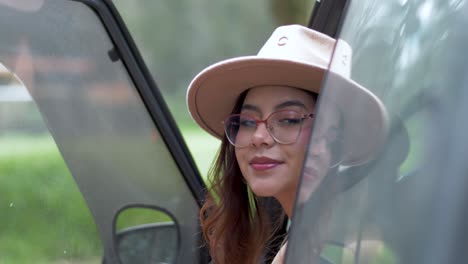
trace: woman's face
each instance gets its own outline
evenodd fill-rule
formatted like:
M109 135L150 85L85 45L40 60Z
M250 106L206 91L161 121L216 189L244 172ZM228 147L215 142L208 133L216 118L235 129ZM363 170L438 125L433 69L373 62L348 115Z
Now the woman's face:
M273 139L264 123L259 123L254 133L252 134L250 143L247 147L241 148L235 148L235 154L241 171L243 176L253 192L258 196L272 196L278 199L282 204L282 201L293 202L294 200L299 178L303 163L306 149L313 123L313 119L308 118L303 121L301 132L296 142L289 144L282 144L278 143ZM305 114L314 113L315 105L315 100L311 95L304 91L296 88L277 86L264 86L253 88L248 91L242 107L241 113L249 114L259 120L265 119L272 113L281 110L293 110Z
M309 145L309 149L304 166L303 173L303 178L301 184L298 198L299 202L303 202L309 199L312 193L315 191L330 169L330 167L338 164L340 160L332 157L332 154L337 155L340 150L335 148L340 145L340 115L335 105L330 102L326 107L324 102L322 100L322 107L323 111L320 114L320 118L315 120L314 127L315 125L314 133L312 136L312 141ZM336 153L331 153L333 148Z

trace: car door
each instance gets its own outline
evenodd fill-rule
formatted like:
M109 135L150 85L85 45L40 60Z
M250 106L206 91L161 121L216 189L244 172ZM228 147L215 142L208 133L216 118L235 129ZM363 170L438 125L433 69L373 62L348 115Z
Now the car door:
M338 28L336 37L348 43L352 49L352 57L343 58L342 54L335 54L331 64L332 68L351 59L352 69L350 78L379 98L387 110L388 128L385 139L369 161L358 164L346 164L334 167L306 201L297 200L286 255L287 263L355 263L458 263L466 260L467 227L466 191L468 170L466 160L467 141L466 132L468 59L464 48L468 44L467 25L468 5L466 1L391 1L355 0L347 2ZM324 83L319 106L316 124L312 133L310 151L314 148L320 134L332 116L334 89L338 84L330 73ZM355 111L360 114L351 119L339 122L355 122L368 111L356 96L350 95L346 102L351 104L346 111ZM373 121L369 119L361 128L362 133L373 128ZM344 155L343 149L337 148L331 154L339 158ZM306 166L312 166L318 159L309 155ZM299 193L307 190L307 183L303 176ZM359 147L366 148L370 141L362 141Z
M200 245L200 233L197 214L202 198L204 184L162 97L144 65L112 4L106 1L38 1L4 1L0 3L2 73L10 88L21 89L29 95L40 113L68 169L85 200L96 226L98 236L95 241L89 241L102 248L103 262L108 263L151 263L207 263ZM63 246L49 249L60 252L54 261L73 259L81 253L70 244L77 234L73 232L73 236L62 238ZM52 213L42 212L52 225L56 216ZM57 199L58 207L65 206L74 201ZM8 201L12 208L22 202ZM51 194L45 188L40 195L47 196ZM44 232L44 243L51 233ZM147 251L157 245L157 251ZM57 228L79 228L58 226ZM57 179L50 177L53 184ZM37 224L31 219L31 225Z

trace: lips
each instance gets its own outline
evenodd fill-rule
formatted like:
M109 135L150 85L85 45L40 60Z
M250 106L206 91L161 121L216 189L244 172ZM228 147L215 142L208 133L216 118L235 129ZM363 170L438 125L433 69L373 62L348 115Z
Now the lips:
M249 163L252 168L256 170L261 171L268 170L274 168L279 165L284 164L281 161L266 157L254 157Z

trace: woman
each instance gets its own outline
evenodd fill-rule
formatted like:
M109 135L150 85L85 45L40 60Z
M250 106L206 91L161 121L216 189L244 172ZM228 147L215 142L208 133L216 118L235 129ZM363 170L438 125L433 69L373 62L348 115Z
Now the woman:
M229 59L210 66L198 74L192 81L188 89L187 102L190 113L197 124L209 133L222 140L219 152L210 172L211 189L200 213L202 228L214 263L260 263L268 242L279 223L272 223L259 197L274 197L281 205L287 217L291 219L299 181L311 130L314 126L316 103L324 73L328 66L335 43L335 39L298 25L292 25L277 28L257 55ZM385 127L385 110L379 100L364 88L348 79L351 56L349 45L339 42L335 53L340 63L331 67L335 93L339 96L353 94L359 102L368 105L370 112L358 118L373 118L376 130L356 133L355 126L360 127L353 115L353 123L347 121L351 112L336 109L322 113L329 118L323 120L328 123L325 130L319 131L309 152L309 158L319 158L315 165L304 167L303 187L299 193L299 201L306 201L319 185L335 161L351 165L368 160L374 152ZM337 159L330 150L339 141L344 154ZM335 102L328 105L337 105L342 109L351 103L341 98L330 98ZM282 263L285 245L273 262ZM353 149L353 141L358 142L367 141L357 150ZM344 138L338 137L337 129L343 129ZM355 135L347 135L348 131Z

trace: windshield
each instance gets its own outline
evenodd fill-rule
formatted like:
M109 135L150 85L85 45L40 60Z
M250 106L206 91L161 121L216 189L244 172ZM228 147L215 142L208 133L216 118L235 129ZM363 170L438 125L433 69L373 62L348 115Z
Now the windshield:
M362 0L349 2L339 37L344 44L348 44L353 52L343 53L343 46L337 45L331 68L336 73L351 59L351 76L340 81L336 74L329 74L323 87L307 160L305 164L292 225L287 255L288 263L321 263L326 260L336 263L455 263L465 258L466 235L459 235L465 230L467 157L466 118L468 99L468 56L465 50L468 40L468 4L464 1L416 1L394 0L390 1ZM346 85L349 91L344 100L336 91L339 85ZM323 152L319 154L323 142L328 143ZM363 91L368 91L372 96L362 97Z

